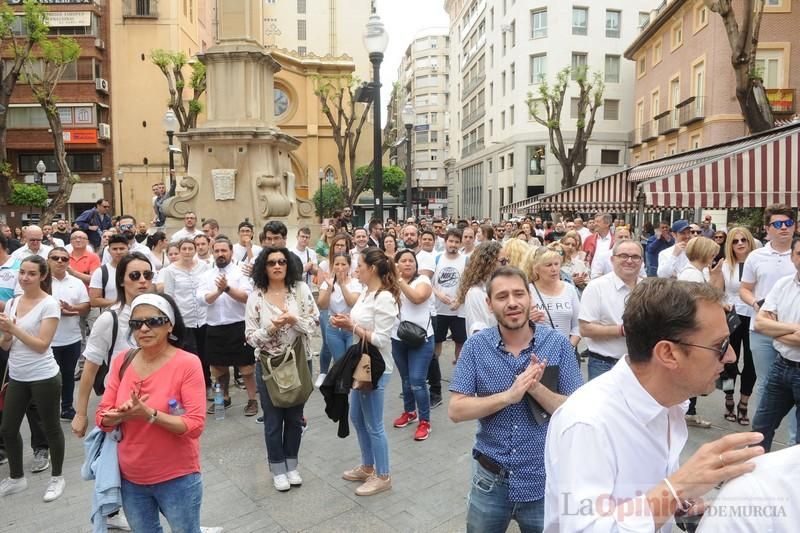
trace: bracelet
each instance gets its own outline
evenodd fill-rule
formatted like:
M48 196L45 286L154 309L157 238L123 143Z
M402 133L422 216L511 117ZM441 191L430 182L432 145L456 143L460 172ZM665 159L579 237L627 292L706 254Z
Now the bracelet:
M665 477L663 481L667 487L672 496L676 500L678 510L684 513L688 511L692 506L692 502L685 500L681 501L676 491L670 481Z
M151 424L155 423L157 418L158 412L158 410L154 409L153 413L150 415L147 421L147 423Z

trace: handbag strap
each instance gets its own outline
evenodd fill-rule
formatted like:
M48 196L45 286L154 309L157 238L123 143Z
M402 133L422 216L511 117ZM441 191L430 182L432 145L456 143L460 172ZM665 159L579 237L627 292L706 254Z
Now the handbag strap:
M5 366L2 380L0 382L0 390L5 385L8 373L8 363L7 361Z
M541 302L550 322L552 329L556 329L553 321L546 304L535 282L531 282L538 297Z

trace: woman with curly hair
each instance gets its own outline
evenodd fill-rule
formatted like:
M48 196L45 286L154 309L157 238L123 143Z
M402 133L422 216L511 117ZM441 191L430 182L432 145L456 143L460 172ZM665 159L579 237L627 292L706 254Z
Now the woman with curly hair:
M454 305L464 305L467 336L497 324L487 305L485 285L494 270L509 263L502 244L496 241L490 241L478 245L471 254L463 274Z

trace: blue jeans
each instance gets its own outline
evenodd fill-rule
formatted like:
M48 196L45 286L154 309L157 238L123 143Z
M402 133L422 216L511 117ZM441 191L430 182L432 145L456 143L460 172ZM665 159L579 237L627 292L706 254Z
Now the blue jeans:
M424 344L417 348L412 348L403 342L392 338L392 355L402 380L403 399L405 412L413 412L419 408L419 420L430 421L430 397L426 382L429 366L433 356L434 342L434 337L430 336Z
M271 401L265 384L262 378L263 373L260 362L256 367L256 382L264 418L264 435L270 472L274 475L284 474L297 469L302 432L302 422L304 405L287 408L279 408L274 406Z
M760 398L757 411L761 407L760 402L764 400L766 383L770 374L772 365L779 355L773 344L774 338L752 331L750 333L750 347L756 372L756 385L755 389ZM797 425L796 410L791 413L788 426L789 442L792 443L796 442L797 434Z
M756 413L752 423L753 431L760 432L765 436L761 444L768 453L770 450L775 431L785 416L794 408L796 413L794 419L797 424L797 405L800 405L800 367L794 366L781 357L777 358L773 364L769 373L765 380L764 395L761 399ZM790 440L789 445L794 444L795 440Z
M327 339L327 332L329 324L329 319L330 315L328 310L319 309L320 326L322 341L322 346L320 352L320 373L327 373L329 369L331 360L331 355Z
M516 520L522 533L542 532L544 523L544 499L530 502L512 502L508 500L509 487L507 479L492 473L481 466L477 461L473 461L473 478L471 488L467 498L468 505L466 523L468 533L485 533L506 532L512 518Z
M124 512L133 532L144 531L156 533L162 532L159 516L159 511L164 515L173 533L200 533L200 511L203 491L201 473L193 473L152 485L141 485L122 479L121 493Z
M348 330L335 327L326 322L326 339L329 351L329 357L332 357L334 363L342 359L345 353L352 343L352 332Z
M381 476L390 475L389 460L388 439L385 431L383 419L385 386L391 374L384 373L378 383L378 387L371 391L352 390L350 398L350 416L353 426L356 430L357 436L362 457L362 464L366 466L374 466L377 475Z
M591 356L591 353L588 358L587 368L588 370L588 378L590 381L595 378L611 370L614 365L606 361Z

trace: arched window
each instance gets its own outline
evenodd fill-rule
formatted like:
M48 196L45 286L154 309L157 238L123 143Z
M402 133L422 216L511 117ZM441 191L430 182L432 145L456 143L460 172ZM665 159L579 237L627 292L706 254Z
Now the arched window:
M332 167L328 166L326 169L324 174L326 183L335 183L336 181L336 176L334 171Z

